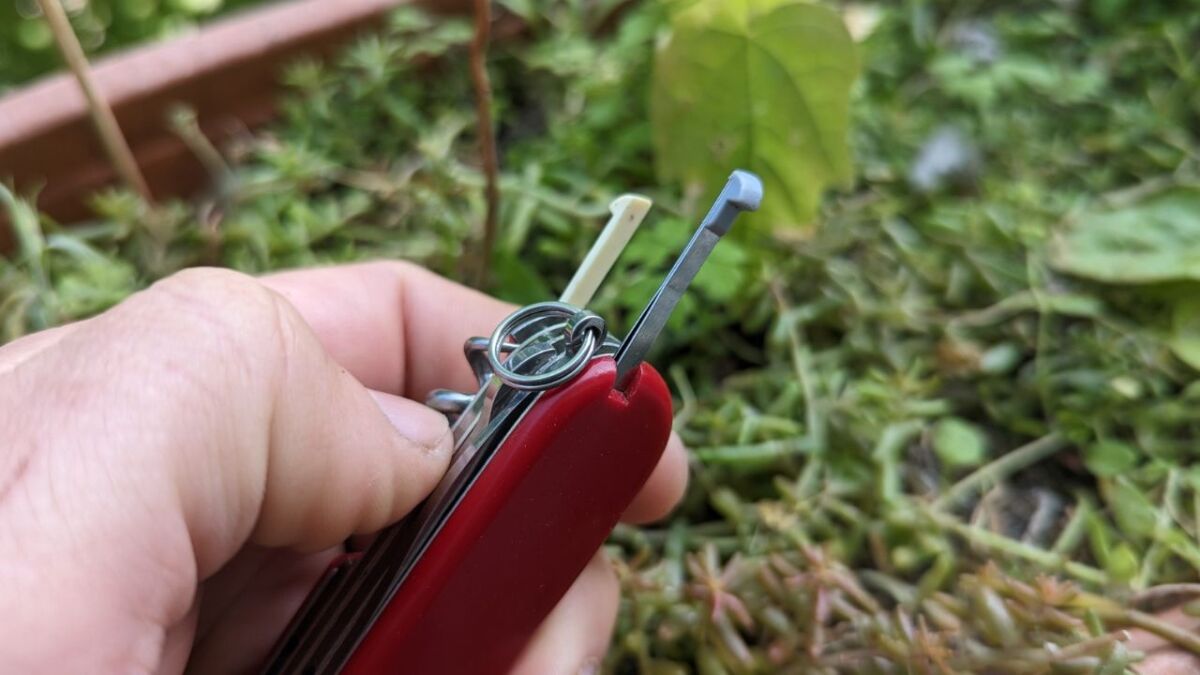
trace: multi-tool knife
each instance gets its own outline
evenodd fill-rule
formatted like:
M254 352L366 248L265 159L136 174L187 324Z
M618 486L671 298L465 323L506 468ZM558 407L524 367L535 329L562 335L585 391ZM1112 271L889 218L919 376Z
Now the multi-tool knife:
M450 469L427 500L407 519L382 531L363 552L340 557L315 587L269 656L264 672L273 674L378 673L496 674L508 672L535 631L603 543L658 462L671 431L672 405L667 386L645 358L682 294L740 212L758 209L763 185L754 174L736 170L624 341L608 335L604 319L583 307L650 204L647 200L629 196L614 202L613 220L560 301L531 304L508 316L488 338L469 338L463 350L480 386L474 394L437 390L426 402L451 418L455 447Z

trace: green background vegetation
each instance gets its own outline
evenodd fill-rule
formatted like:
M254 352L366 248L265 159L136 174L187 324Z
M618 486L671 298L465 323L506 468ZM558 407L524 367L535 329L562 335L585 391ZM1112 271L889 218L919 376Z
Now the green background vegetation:
M501 150L503 209L490 291L518 303L556 296L597 233L610 198L633 189L655 197L656 207L593 305L621 332L646 301L731 164L769 162L768 210L724 241L677 312L655 356L678 395L676 427L694 450L692 489L672 521L648 528L620 527L611 541L626 593L610 667L619 672L1123 672L1137 657L1108 631L1144 627L1196 652L1200 639L1155 619L1148 589L1200 576L1200 472L1193 467L1200 427L1200 197L1197 186L1200 116L1200 16L1184 3L1106 1L1072 3L924 1L847 7L760 0L735 3L749 18L789 6L801 23L826 25L821 50L799 44L765 80L791 83L761 116L729 94L743 69L685 58L716 29L733 60L763 48L755 20L731 28L709 0L664 6L645 1L611 21L616 2L502 2L530 24L522 39L495 45L490 57ZM361 258L409 258L453 276L482 219L483 202L464 52L471 28L405 11L331 63L300 62L285 73L291 92L279 123L226 149L208 194L195 202L149 205L118 189L95 196L96 219L67 228L36 212L34 197L1 194L18 228L20 249L0 263L0 340L99 311L153 280L189 264L223 264L252 272ZM766 156L743 145L782 129L825 147ZM803 77L833 52L854 83ZM856 46L828 17L835 12L875 26ZM669 123L699 97L715 100L685 127ZM817 96L825 118L800 115L797 100ZM715 137L724 120L737 120L746 133ZM179 133L203 143L186 114L179 115ZM416 70L415 55L437 57Z
M263 0L63 0L84 50L90 54L101 54L120 48L195 28L202 19L252 4L262 4ZM4 0L0 5L0 91L56 70L60 63L49 27L43 20L36 0Z

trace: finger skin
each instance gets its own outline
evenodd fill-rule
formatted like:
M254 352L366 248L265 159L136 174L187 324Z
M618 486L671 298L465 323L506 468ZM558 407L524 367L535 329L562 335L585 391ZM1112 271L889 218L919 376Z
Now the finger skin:
M0 380L0 428L8 429L0 485L0 612L7 626L0 634L0 672L154 672L164 657L168 630L184 621L193 606L198 582L214 573L248 542L307 550L323 549L356 531L371 531L396 520L426 495L444 471L450 449L444 419L420 405L384 394L374 396L327 355L314 335L285 301L249 277L226 271L200 270L177 275L62 336L55 345L29 356ZM410 435L389 421L402 418ZM423 430L411 422L423 414Z
M599 551L592 559L571 588L564 596L535 635L512 670L512 675L570 675L595 672L607 649L616 620L619 603L619 585L615 574L605 557L604 551Z
M280 273L262 279L266 285L288 298L312 328L330 354L368 386L418 398L437 386L471 392L476 383L462 355L461 344L473 336L485 336L516 307L463 288L407 263L368 263L351 266ZM579 664L604 654L615 618L617 587L606 564L601 565L599 557L591 563L543 625L516 672L537 674L567 672L553 667L558 661ZM663 518L681 499L688 480L687 451L677 435L672 433L664 454L645 485L622 516L625 522L642 523ZM392 330L408 312L439 316L439 320L418 331ZM580 631L593 636L591 640L566 640ZM445 317L448 297L453 297L454 314ZM421 358L401 357L420 353ZM612 615L602 610L611 605Z
M280 631L293 617L317 579L321 577L332 560L342 553L338 548L310 555L300 555L287 550L252 547L243 552L206 584L206 591L200 612L199 625L187 670L188 675L215 675L256 672L278 638ZM224 597L213 597L220 592Z
M187 666L192 647L199 610L199 599L197 599L182 620L167 628L163 639L162 654L155 672L166 674L181 673Z
M401 262L378 262L280 273L262 278L262 283L284 297L298 311L331 356L367 387L420 400L431 390L440 387L472 392L477 386L463 355L462 346L470 336L487 336L515 307L450 281L417 266Z
M662 456L642 489L626 509L622 516L622 522L641 524L663 519L681 501L688 482L688 462L687 451L678 435L672 432Z
M287 298L306 321L328 353L366 386L420 400L434 387L473 391L477 384L462 354L462 344L472 336L487 336L515 307L442 278L417 266L402 262L374 262L354 265L283 272L261 278L264 284ZM623 521L640 524L663 518L679 501L687 485L687 451L674 433L662 458L644 487L625 512Z
M54 346L64 337L75 330L81 324L69 324L69 325L52 328L24 336L6 344L0 350L0 376L17 367L21 363L44 350Z
M427 493L444 469L448 447L444 420L408 399L436 386L469 389L474 381L459 350L465 337L485 334L512 308L407 264L375 264L292 273L260 282L229 271L197 270L177 275L94 319L0 348L0 428L19 430L0 457L0 614L11 619L0 635L0 672L153 672L177 662L195 619L198 582L211 576L246 543L318 551L355 532L369 532L399 518ZM676 501L686 479L682 446L676 440L625 517L636 522L663 514ZM568 630L558 622L575 615L556 612L544 630ZM581 587L595 589L595 573L580 578ZM236 602L223 618L237 625Z

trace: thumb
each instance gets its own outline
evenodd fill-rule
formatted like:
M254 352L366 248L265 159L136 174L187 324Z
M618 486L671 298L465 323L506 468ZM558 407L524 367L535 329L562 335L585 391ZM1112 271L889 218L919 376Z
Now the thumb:
M161 657L163 631L186 617L195 600L196 587L249 542L317 551L358 532L373 531L401 517L428 493L445 470L452 447L445 418L413 401L367 390L326 354L305 323L287 302L252 278L226 271L197 270L176 275L36 349L0 375L0 427L9 429L0 469L0 610L7 623L0 635L0 672L35 672L52 664L57 672L150 671Z
M172 306L190 306L196 317L176 317L175 322L203 321L219 311L226 316L203 346L214 351L202 360L209 364L223 361L231 367L215 369L211 388L196 405L210 408L215 423L201 428L214 438L233 430L229 442L172 454L174 477L203 579L248 542L315 552L337 544L353 533L373 532L404 516L430 492L447 467L452 444L447 421L442 415L413 400L368 389L329 356L303 319L287 301L252 278L221 270L189 272L150 291L164 294Z

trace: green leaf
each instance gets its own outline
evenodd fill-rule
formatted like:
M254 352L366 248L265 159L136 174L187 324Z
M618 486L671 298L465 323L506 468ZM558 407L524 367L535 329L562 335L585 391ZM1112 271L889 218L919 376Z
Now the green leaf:
M694 288L706 295L708 299L721 305L731 302L738 293L744 290L751 281L748 277L748 265L753 258L734 240L730 240L715 248L693 282Z
M39 221L38 213L29 202L14 195L0 182L0 206L4 207L10 220L25 262L40 269L45 246L45 242Z
M539 18L539 9L532 0L499 0L498 4L527 22L531 23Z
M766 195L760 212L751 217L764 228L802 228L811 224L825 186L848 182L853 176L847 142L850 88L860 68L856 48L839 15L825 6L794 0L700 0L686 5L671 17L671 34L656 55L651 96L651 115L658 173L665 180L679 180L690 188L701 188L706 199L717 193L734 167L755 171L764 181Z
M1010 342L1004 342L990 348L980 356L979 366L981 371L990 374L1001 374L1009 372L1019 363L1023 353L1019 346Z
M1104 498L1117 525L1126 536L1141 539L1151 537L1157 521L1157 510L1145 494L1132 483L1123 477L1104 481L1101 486Z
M955 468L975 466L983 461L987 453L986 438L977 427L959 418L948 418L939 422L933 432L932 443L934 451L942 462L950 468Z
M1092 555L1114 581L1127 582L1136 575L1140 564L1138 556L1129 544L1123 542L1114 544L1109 524L1096 513L1091 513L1086 517L1085 524Z
M554 295L543 278L529 265L524 262L517 255L501 252L494 257L494 274L495 291L498 296L513 303L524 304L543 301Z
M1200 549L1187 534L1176 528L1169 528L1158 533L1157 540L1168 547L1171 551L1185 560L1195 568L1200 569Z
M1121 543L1112 550L1104 565L1106 571L1115 581L1128 582L1134 578L1140 565L1140 559L1136 552L1127 544Z
M1157 193L1130 206L1112 210L1099 209L1082 215L1071 229L1056 239L1052 249L1052 261L1057 268L1067 273L1109 283L1147 283L1186 280L1200 280L1200 188L1177 188Z
M1178 299L1174 305L1171 330L1167 342L1169 346L1178 358L1193 368L1200 370L1200 294L1199 288L1193 294Z
M1116 441L1105 441L1088 446L1084 452L1084 463L1093 474L1100 477L1112 477L1120 475L1135 466L1139 457L1138 451L1128 444Z
M197 14L209 14L218 10L223 3L223 0L175 0L173 4L186 13Z

